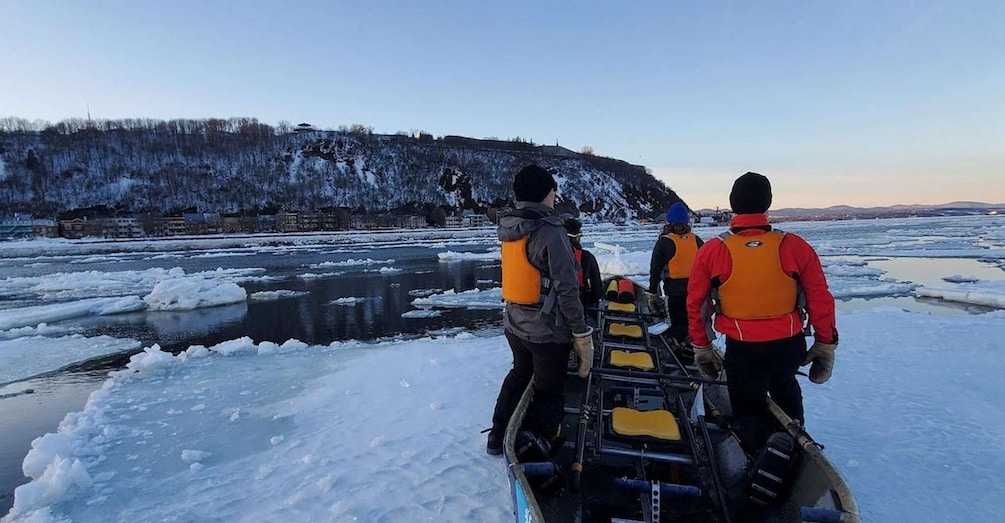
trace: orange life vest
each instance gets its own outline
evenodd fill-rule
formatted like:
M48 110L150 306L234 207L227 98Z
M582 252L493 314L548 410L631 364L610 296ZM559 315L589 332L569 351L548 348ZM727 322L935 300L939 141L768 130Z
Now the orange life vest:
M772 231L757 235L746 235L734 234L722 239L731 257L731 273L718 289L719 305L722 314L727 317L737 319L759 319L772 318L788 314L796 310L798 289L796 280L784 272L781 265L780 248L784 233L779 231Z
M664 236L672 241L675 245L675 254L667 263L667 273L669 278L674 279L681 279L688 278L698 249L696 236L690 233L686 233L682 235L670 233Z
M526 247L529 236L524 236L516 240L502 242L501 254L502 266L502 296L504 301L519 304L536 304L541 302L541 296L542 280L540 271L529 262L526 251Z

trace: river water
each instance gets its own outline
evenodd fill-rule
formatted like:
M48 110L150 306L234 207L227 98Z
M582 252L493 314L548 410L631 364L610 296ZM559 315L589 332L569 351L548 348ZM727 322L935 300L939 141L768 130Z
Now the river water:
M462 290L499 287L500 268L497 260L438 261L436 253L444 250L482 252L495 246L489 229L482 237L463 245L445 246L389 243L359 248L310 247L273 251L231 249L194 255L160 258L144 251L101 256L73 255L0 257L0 270L5 277L33 276L82 270L106 272L182 267L187 273L224 268L263 267L266 278L241 283L248 293L281 289L305 292L295 297L263 301L251 299L244 303L179 312L143 312L105 316L87 316L59 323L87 336L107 335L139 340L144 347L156 343L166 350L179 351L197 343L206 346L241 337L280 342L293 338L312 344L325 344L339 340L418 336L459 329L501 329L501 310L449 309L432 318L402 318L417 293L451 289ZM130 354L117 354L88 362L58 372L0 387L0 514L5 514L12 502L13 489L26 481L19 468L33 438L56 429L67 412L80 411L90 393L100 386L109 370L125 365ZM1005 279L1002 267L969 257L928 258L905 256L866 258L870 267L882 268L890 279L937 286L947 274L964 274L986 279ZM838 301L839 310L849 310L884 305L937 314L970 314L986 312L987 308L902 296L889 296ZM398 272L365 272L358 267L320 278L302 278L305 268L328 262L368 258L384 262L370 267L391 266ZM605 237L616 239L628 250L649 250L655 232L617 231L605 231ZM0 296L0 310L39 304L43 300L29 296ZM820 243L833 241L827 231L816 238ZM352 304L337 304L339 298L357 298ZM318 274L332 269L310 269Z

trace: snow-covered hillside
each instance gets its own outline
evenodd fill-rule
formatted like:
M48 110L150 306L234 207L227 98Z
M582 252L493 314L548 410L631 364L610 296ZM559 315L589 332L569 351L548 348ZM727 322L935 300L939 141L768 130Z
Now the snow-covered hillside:
M210 120L175 126L170 122L140 122L121 129L108 124L101 128L64 129L54 126L41 131L0 131L0 161L6 176L0 176L0 215L16 212L54 215L61 211L103 205L125 211L146 210L172 212L193 208L201 212L249 212L267 209L310 210L340 207L378 211L401 209L413 211L439 205L482 212L510 201L512 175L522 166L532 162L556 169L560 190L560 198L599 220L620 221L659 215L679 197L642 167L615 160L517 141L477 140L450 136L439 139L342 131L276 132L264 125L209 127Z

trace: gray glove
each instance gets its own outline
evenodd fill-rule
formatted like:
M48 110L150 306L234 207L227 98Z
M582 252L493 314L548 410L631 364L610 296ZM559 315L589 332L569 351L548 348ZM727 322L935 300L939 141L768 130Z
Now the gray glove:
M809 378L814 383L821 384L826 382L831 377L834 365L837 344L831 344L815 341L807 353L802 365L812 364L809 371Z
M646 292L647 304L649 308L650 314L655 315L662 315L665 308L663 298L657 294L648 292Z
M574 333L573 345L579 361L578 368L578 374L582 379L588 376L593 363L594 355L593 328L588 326L588 331L581 333Z
M723 366L723 359L717 348L714 345L710 344L706 346L701 346L693 345L694 353L694 361L702 377L708 380L714 380L718 378L721 373Z

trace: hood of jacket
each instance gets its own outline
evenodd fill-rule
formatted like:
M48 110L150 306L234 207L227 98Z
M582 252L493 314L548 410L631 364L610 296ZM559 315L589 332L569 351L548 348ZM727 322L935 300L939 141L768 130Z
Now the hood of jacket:
M552 225L563 226L563 219L557 215L553 209L539 203L518 201L513 209L506 211L500 216L497 234L500 241L511 241L516 240L546 225Z

